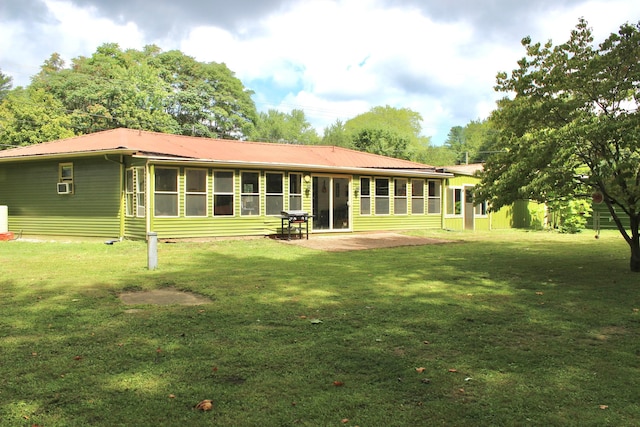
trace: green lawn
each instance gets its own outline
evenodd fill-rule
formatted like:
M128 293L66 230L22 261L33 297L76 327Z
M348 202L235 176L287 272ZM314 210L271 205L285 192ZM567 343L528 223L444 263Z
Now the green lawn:
M640 426L640 275L628 272L628 247L617 233L604 231L597 241L591 231L576 235L511 231L486 233L433 232L424 235L455 240L452 244L337 253L303 249L267 239L159 244L159 269L147 271L145 243L123 242L110 246L100 242L66 243L0 242L0 423L4 426L333 426L523 426ZM124 306L117 297L120 292L165 287L192 291L211 298L212 304L203 306ZM208 413L192 409L202 399L213 399L214 409Z

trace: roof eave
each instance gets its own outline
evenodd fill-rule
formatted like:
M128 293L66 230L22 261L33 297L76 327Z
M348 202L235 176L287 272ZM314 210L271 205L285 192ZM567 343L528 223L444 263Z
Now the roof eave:
M422 176L426 178L444 178L453 177L453 174L434 170L418 169L373 168L361 167L348 167L316 165L289 163L263 162L255 162L202 159L192 159L165 157L151 157L147 155L133 155L136 157L148 159L150 162L158 164L171 164L188 162L193 165L200 166L235 167L233 168L243 167L279 170L302 170L312 172L337 173L367 175L416 176Z
M17 161L53 160L64 158L64 159L75 158L100 155L98 156L109 155L131 155L136 153L136 150L126 149L119 149L93 150L74 152L39 154L32 154L4 157L0 157L0 162Z

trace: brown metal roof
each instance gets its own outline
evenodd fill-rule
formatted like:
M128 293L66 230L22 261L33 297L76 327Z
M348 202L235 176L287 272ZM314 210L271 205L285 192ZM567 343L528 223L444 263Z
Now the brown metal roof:
M357 151L340 147L250 142L193 137L120 128L76 137L0 151L0 160L20 159L55 156L70 154L128 153L151 158L176 159L255 164L305 165L332 168L359 168L433 170L432 166L404 160Z

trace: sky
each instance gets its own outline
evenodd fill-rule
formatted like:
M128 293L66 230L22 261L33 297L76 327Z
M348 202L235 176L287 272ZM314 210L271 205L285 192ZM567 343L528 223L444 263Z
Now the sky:
M596 42L600 42L625 23L640 22L640 1L632 0L232 0L0 0L0 70L13 78L13 86L26 86L51 54L59 53L68 66L73 58L92 55L103 43L116 43L123 49L140 49L153 43L165 51L177 49L199 61L225 63L247 88L255 92L253 99L259 112L273 109L288 113L293 109L303 110L307 119L322 136L324 128L340 120L344 122L377 106L412 109L422 116L422 134L431 138L433 145L443 144L452 126L464 126L472 120L484 120L495 107L495 101L505 95L494 91L496 73L517 68L517 61L525 55L520 40L529 35L533 41L561 43L567 40L581 17L592 27Z

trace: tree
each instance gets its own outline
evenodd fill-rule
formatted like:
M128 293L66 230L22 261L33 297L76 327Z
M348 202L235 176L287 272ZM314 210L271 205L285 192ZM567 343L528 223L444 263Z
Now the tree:
M409 143L409 139L389 129L371 128L364 128L354 135L353 140L354 147L358 150L381 155L405 159L407 159L407 148Z
M346 130L344 122L339 119L337 119L334 123L325 128L323 133L322 144L349 148L353 148L352 141Z
M0 71L0 102L4 99L11 89L12 87L12 81L13 81L12 77L7 75L3 74L1 70Z
M515 95L501 100L491 118L500 131L496 148L506 150L488 158L477 193L480 200L488 200L495 209L519 199L533 199L544 202L561 198L572 199L588 196L594 192L601 193L613 220L631 250L630 269L640 273L640 245L638 229L640 221L640 66L640 24L625 24L598 46L593 45L592 33L585 20L580 19L568 42L554 47L550 41L543 45L525 37L522 42L527 55L518 62L519 67L510 74L498 73L496 90ZM622 219L625 215L629 220L629 227L624 227Z
M251 136L252 139L271 142L292 143L314 145L319 143L320 139L315 130L307 120L303 110L295 109L289 114L270 109L265 113L260 113L256 126L255 132Z
M378 106L347 121L344 127L355 148L364 151L392 156L405 159L411 159L423 152L429 143L428 138L420 137L422 118L420 114L406 108L396 108L388 106Z
M473 120L463 127L459 126L452 127L444 144L444 146L448 148L454 152L458 163L476 163L483 162L493 151L497 134L490 120L486 119L484 120Z
M24 88L20 87L11 91L0 104L0 139L2 143L0 149L44 142L74 136L70 119L66 113L63 105L50 94L41 89Z

